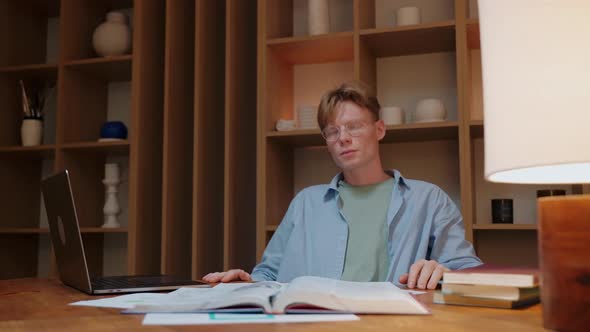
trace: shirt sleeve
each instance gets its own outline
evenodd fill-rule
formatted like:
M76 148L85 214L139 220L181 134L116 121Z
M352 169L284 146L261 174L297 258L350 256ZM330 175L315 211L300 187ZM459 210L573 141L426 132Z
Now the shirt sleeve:
M463 223L463 219L460 212L446 193L439 188L435 195L436 207L433 235L430 242L430 259L435 260L439 263L452 270L462 269L481 265L482 261L476 256L472 244L465 239L465 232Z
M285 249L294 227L294 222L298 209L299 199L299 195L294 198L280 224L274 233L263 254L262 260L259 264L255 266L251 274L252 281L276 281L277 279L278 273Z

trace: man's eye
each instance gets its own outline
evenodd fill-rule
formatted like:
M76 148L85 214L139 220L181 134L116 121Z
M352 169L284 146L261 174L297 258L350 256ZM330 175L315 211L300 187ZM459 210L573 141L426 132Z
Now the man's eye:
M347 129L352 130L357 130L363 127L363 123L359 122L354 122L356 123L350 123L347 125Z
M337 135L338 133L338 129L334 128L330 128L332 129L328 129L324 131L324 132L326 136L330 136Z

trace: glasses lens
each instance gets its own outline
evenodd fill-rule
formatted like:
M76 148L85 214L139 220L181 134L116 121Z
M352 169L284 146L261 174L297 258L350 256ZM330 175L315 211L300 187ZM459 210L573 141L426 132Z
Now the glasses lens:
M362 134L364 130L365 126L365 122L360 122L354 121L356 122L351 122L346 124L345 127L347 132L352 136L358 136Z
M322 132L322 134L326 141L334 141L338 139L339 135L339 128L335 127L326 127Z

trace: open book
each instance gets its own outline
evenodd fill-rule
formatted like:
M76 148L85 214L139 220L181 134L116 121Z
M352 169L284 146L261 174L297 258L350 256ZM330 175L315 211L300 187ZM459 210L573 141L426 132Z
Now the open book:
M218 286L212 289L210 293L193 299L189 302L175 303L167 303L160 305L141 305L125 311L126 313L179 312L210 312L223 311L238 312L242 311L253 312L261 312L277 314L286 313L332 313L336 312L349 313L382 314L429 314L429 310L409 294L388 282L352 282L316 277L305 276L294 279L290 284L283 284L269 281L236 285L226 288Z

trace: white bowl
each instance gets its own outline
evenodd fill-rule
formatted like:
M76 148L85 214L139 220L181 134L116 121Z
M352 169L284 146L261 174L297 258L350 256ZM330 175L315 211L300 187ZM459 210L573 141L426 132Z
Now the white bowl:
M419 101L416 106L414 117L414 122L444 121L446 117L446 110L441 100L436 98L428 98Z

